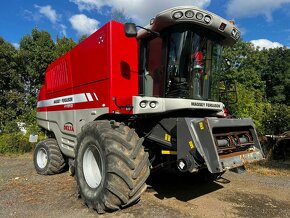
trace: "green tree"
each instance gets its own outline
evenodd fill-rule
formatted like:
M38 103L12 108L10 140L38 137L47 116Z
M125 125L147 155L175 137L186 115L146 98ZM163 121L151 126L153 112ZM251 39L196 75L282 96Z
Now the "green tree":
M57 38L55 46L55 58L58 58L63 55L77 45L76 44L73 40L74 39L64 37L62 38Z
M235 116L240 117L251 117L255 124L259 133L262 134L265 132L263 122L265 114L265 109L268 104L266 99L265 86L266 86L265 81L262 80L261 73L264 69L266 65L267 61L267 54L258 50L250 43L239 41L241 42L236 43L233 48L226 48L224 51L224 56L228 58L232 61L232 67L230 71L226 73L226 78L231 79L236 81L237 86L237 90L238 102L231 106L231 111Z
M289 130L289 121L290 87L290 50L286 48L278 48L266 50L266 49L260 50L256 48L250 43L240 41L231 48L227 48L223 51L225 56L232 60L233 64L233 67L226 77L237 81L238 103L232 106L234 114L239 117L252 117L260 134L279 134L283 131Z
M290 131L290 106L288 106L284 104L269 104L266 111L263 122L264 127L267 134L280 134L287 131Z
M264 94L263 92L252 87L249 87L240 83L237 84L238 99L237 103L233 106L234 111L237 116L243 118L247 117L251 117L253 120L255 124L258 133L262 135L263 134L265 134L266 130L264 124L264 118L266 115L265 109L270 105L264 102Z
M24 95L23 91L24 91L23 83L20 76L18 69L19 69L19 65L18 52L11 44L7 42L2 38L0 36L0 130L3 131L5 125L6 125L14 119L23 112L25 107Z
M270 102L278 104L285 104L290 105L290 50L284 47L285 48L279 48L271 49L267 51L268 57L267 63L262 73L262 78L266 83L266 95Z
M251 43L239 41L239 42L235 44L233 48L226 48L224 51L224 56L228 58L232 61L232 67L230 71L226 77L236 80L237 82L245 85L262 91L263 92L265 88L265 83L261 77L261 73L264 69L267 62L267 55L263 53L258 51Z
M25 89L28 94L27 98L32 102L27 102L31 108L36 102L36 97L40 88L41 84L43 84L45 71L47 67L55 58L55 45L49 33L45 31L39 31L36 27L32 31L31 35L27 35L22 38L20 42L20 47L19 52L22 63L21 62L22 70L21 68L22 73L22 77L25 82Z
M88 35L84 34L79 38L78 43L80 43L88 37L86 36Z
M12 45L4 40L4 39L0 37L0 94L3 95L5 91L11 90L18 89L21 87L21 81L18 73L17 72L18 65L17 60L18 60L17 51Z

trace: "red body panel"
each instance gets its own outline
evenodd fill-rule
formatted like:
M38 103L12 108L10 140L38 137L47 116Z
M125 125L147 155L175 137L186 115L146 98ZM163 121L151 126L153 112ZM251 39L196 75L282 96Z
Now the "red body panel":
M55 61L47 68L45 78L45 83L41 89L38 98L38 111L53 111L82 109L108 107L110 113L119 110L112 98L116 97L118 105L132 105L132 96L138 95L138 61L137 40L134 38L126 38L124 31L124 25L115 21L111 21L105 25L67 53ZM81 96L83 101L64 104L56 104L60 101L56 98L67 97L73 95L84 94L86 98ZM122 113L132 113L124 109Z

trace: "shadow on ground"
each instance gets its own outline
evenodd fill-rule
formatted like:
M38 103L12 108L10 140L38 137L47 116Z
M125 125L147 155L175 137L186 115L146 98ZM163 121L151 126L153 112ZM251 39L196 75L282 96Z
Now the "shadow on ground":
M147 182L148 186L147 192L156 192L155 196L160 199L169 198L173 197L181 201L185 202L207 194L223 188L223 186L215 181L209 180L199 173L179 173L174 170L166 169L162 169L151 174ZM229 180L225 182L230 182Z

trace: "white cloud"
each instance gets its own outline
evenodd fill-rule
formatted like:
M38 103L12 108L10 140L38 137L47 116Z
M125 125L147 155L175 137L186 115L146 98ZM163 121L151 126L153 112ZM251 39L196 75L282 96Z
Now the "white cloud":
M78 33L80 35L86 34L89 35L95 31L99 28L99 21L98 21L94 19L90 18L83 14L76 14L78 15L73 15L69 20L74 30L75 29Z
M40 6L35 4L34 6L38 11L38 13L33 13L27 10L25 11L26 15L29 19L30 16L35 22L38 22L43 16L47 18L53 25L53 28L57 30L58 30L59 34L63 36L65 36L67 35L66 31L67 27L63 24L61 22L61 14L58 14L55 9L54 9L49 5L44 6Z
M250 41L254 46L258 48L259 46L259 50L263 49L263 48L267 49L274 48L283 47L283 45L281 43L277 42L273 42L267 39L258 39L256 40L252 40Z
M63 36L67 36L67 32L66 31L67 27L63 24L59 24L60 32Z
M205 8L210 4L211 0L170 0L166 1L162 0L69 0L78 5L79 10L83 11L84 10L100 10L102 7L107 6L120 11L124 11L124 14L132 19L139 24L145 25L150 22L148 21L153 17L159 12L168 8L181 5L193 5L201 8Z
M290 3L290 0L256 0L249 1L251 0L232 0L228 3L227 8L227 12L229 16L233 18L244 17L252 17L260 15L264 15L266 17L267 21L272 21L272 12L277 9L281 7L285 4Z
M45 6L41 6L35 5L33 6L38 9L40 14L44 15L46 17L54 24L58 21L59 17L59 16L56 12L50 5Z
M102 7L106 5L111 1L109 0L110 1L102 0L70 0L70 2L72 2L76 4L77 4L78 7L80 11L87 10L100 9Z
M32 11L28 10L24 10L23 13L23 17L28 20L31 21L38 22L41 18L43 16L38 13L33 13Z

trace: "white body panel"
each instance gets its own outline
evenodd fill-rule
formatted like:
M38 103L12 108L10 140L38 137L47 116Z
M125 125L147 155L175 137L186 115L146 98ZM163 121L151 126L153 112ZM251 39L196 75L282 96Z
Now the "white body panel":
M98 117L104 114L108 113L108 108L90 108L92 109L70 110L57 111L37 112L37 121L40 126L49 131L53 132L56 138L61 150L65 155L70 157L74 157L74 149L77 143L77 134L79 134L83 125L94 120Z

